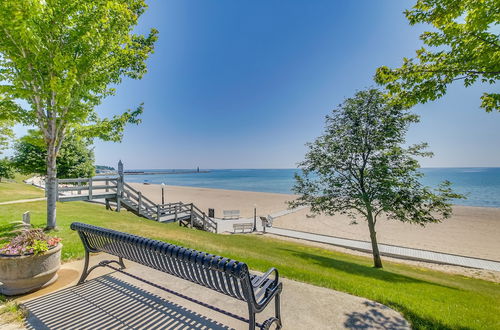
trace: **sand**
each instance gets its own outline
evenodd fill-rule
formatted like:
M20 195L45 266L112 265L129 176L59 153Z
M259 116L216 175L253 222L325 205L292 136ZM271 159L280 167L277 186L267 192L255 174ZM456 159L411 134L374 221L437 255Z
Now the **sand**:
M435 224L430 224L425 227L393 221L389 221L381 218L377 224L377 232L379 243L391 244L395 245L500 261L500 208L494 208L454 206L453 216L441 223ZM227 190L173 186L166 186L165 191L166 202L180 201L188 203L192 202L204 211L214 207L216 217L222 217L222 210L239 209L242 217L253 217L254 204L257 210L257 216L270 214L287 209L286 201L294 200L295 195ZM307 218L308 209L304 209L275 219L274 226L328 235L369 241L369 235L367 225L361 218L358 225L351 225L349 220L345 215L327 216L321 215L314 218ZM161 202L161 185L133 183L132 185L143 192L146 196L156 202Z

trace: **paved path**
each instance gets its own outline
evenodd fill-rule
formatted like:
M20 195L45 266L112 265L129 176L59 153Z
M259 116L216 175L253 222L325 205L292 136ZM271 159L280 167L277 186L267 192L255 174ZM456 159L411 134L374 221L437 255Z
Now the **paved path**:
M109 270L99 267L89 275L90 280L79 286L75 286L83 265L83 260L63 264L59 273L59 279L52 285L17 299L29 310L26 325L28 329L91 329L96 328L139 329L246 329L249 325L239 320L146 284L119 273L108 274ZM385 306L367 299L328 289L286 279L283 279L283 290L281 302L284 329L382 329L405 330L410 329L409 325L399 313ZM246 304L203 287L125 260L128 272L159 284L174 291L245 318L248 314ZM274 314L273 301L263 312L258 314L257 321L261 322ZM101 254L90 259L92 265L110 256Z
M40 198L26 199L21 200L17 200L4 202L0 202L0 205L6 205L11 204L22 203L38 201L46 200L45 196Z
M409 248L384 244L379 244L380 253L383 255L406 259L410 259L445 264L456 265L465 267L483 269L487 270L500 271L500 262L489 260L467 257L463 256ZM371 243L366 241L362 241L342 238L286 229L273 227L265 229L267 232L277 235L306 240L334 245L358 250L371 252Z

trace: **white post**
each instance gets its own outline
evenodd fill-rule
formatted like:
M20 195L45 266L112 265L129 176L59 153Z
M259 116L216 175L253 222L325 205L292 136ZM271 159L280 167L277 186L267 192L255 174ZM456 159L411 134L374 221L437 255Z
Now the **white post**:
M142 193L140 192L138 192L138 211L139 215L141 211L142 197Z
M89 191L88 196L89 200L92 200L92 178L89 178L89 182L88 183L89 187Z
M30 213L29 211L25 211L27 212L23 213L23 218L22 220L24 224L29 225L30 225Z

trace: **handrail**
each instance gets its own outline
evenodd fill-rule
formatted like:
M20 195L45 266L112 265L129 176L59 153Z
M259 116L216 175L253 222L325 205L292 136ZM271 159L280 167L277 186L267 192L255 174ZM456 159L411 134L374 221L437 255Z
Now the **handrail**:
M107 193L116 194L117 199L124 198L128 199L132 203L131 207L140 215L153 220L160 221L161 217L175 215L177 221L179 213L187 214L191 219L192 223L195 222L197 227L201 226L202 228L217 231L217 222L213 219L209 217L202 210L192 203L175 202L162 204L157 204L142 194L142 192L136 189L127 183L121 181L120 177L110 177L104 178L87 178L59 179L58 182L69 186L58 187L58 192L78 192L79 195L83 191L88 191L88 196L81 196L92 201L92 197L103 196L99 194L93 195L92 191L103 190ZM98 185L94 184L96 182L102 183Z
M156 206L157 204L152 201L148 198L146 196L142 195L142 197L141 197L143 201L147 201L151 206ZM131 186L125 182L123 183L124 187L126 187L138 194L141 192L135 189Z
M202 211L192 203L189 205L193 207L192 208L194 215L201 219L202 223L203 227L204 226L207 224L211 227L217 231L217 222L216 222L212 219L209 217Z

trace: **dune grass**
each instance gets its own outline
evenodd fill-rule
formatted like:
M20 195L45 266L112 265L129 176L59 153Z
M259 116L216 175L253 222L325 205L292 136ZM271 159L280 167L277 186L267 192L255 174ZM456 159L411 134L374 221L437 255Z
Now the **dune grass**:
M263 271L272 266L277 267L281 275L288 278L361 296L383 303L401 312L412 324L415 329L480 329L500 327L500 284L396 263L385 262L385 269L375 269L371 267L371 259L328 250L297 243L279 240L259 235L219 235L180 227L174 224L163 224L141 218L127 212L118 213L106 210L102 205L80 202L58 203L58 236L62 237L64 246L62 256L65 261L83 258L83 247L76 233L69 229L70 223L74 221L84 222L161 240L209 252L244 261L254 270ZM20 218L23 212L31 211L33 224L40 226L45 225L45 202L31 202L0 206L0 238L8 228L7 222Z
M35 198L44 197L44 192L42 189L29 185L22 183L26 176L16 175L14 180L8 180L2 179L2 182L0 182L0 202L12 201L19 200Z

